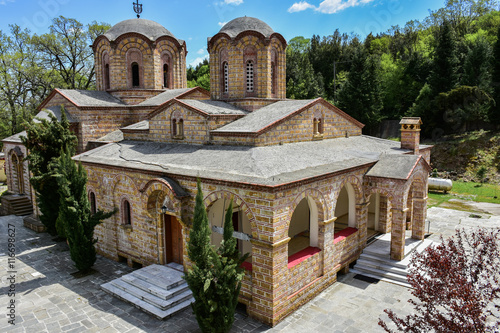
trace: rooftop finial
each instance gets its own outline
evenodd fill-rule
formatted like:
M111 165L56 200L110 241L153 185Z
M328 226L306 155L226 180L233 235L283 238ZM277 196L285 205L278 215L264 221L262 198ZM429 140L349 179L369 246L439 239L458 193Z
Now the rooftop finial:
M137 2L133 3L133 7L136 14L137 14L137 18L140 18L140 14L142 13L142 5L141 3L140 5L138 0L135 1Z

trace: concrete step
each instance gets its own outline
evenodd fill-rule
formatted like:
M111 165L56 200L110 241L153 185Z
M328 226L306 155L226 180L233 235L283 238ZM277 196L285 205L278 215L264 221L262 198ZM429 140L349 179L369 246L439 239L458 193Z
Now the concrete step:
M367 266L360 266L356 265L354 268L358 271L362 272L388 279L400 282L407 283L407 280L406 275L401 275L401 274L375 268Z
M173 262L169 263L166 266L177 270L181 272L184 272L184 266L180 264Z
M358 260L364 260L372 262L383 265L399 268L405 270L407 269L407 266L405 262L403 262L392 260L386 256L383 256L363 251L363 252Z
M153 285L146 281L135 277L131 273L121 277L122 280L133 286L151 294L163 300L167 300L177 295L182 293L187 290L189 290L187 283L182 284L174 288L168 290L160 288L154 285Z
M173 289L185 283L185 280L182 278L184 274L183 273L165 266L157 265L151 265L139 270L137 270L131 273L133 277L146 281L153 285L162 289L168 290Z
M402 286L408 288L412 288L410 284L409 283L391 279L377 274L373 274L368 272L359 270L355 268L349 270L350 274L351 273L363 275L369 277L380 280L386 282L391 283Z
M191 298L193 293L188 289L177 295L166 300L165 300L147 292L132 285L126 282L119 278L112 281L111 284L125 292L130 294L164 311L181 303Z
M120 299L153 316L160 320L166 319L189 306L193 301L194 303L194 298L190 298L166 310L162 310L145 301L138 298L114 286L110 283L101 286L103 290Z
M364 267L377 270L391 273L399 275L405 278L406 278L407 272L406 266L405 268L391 265L390 263L380 262L375 261L365 258L362 255L357 261L356 265L359 267Z

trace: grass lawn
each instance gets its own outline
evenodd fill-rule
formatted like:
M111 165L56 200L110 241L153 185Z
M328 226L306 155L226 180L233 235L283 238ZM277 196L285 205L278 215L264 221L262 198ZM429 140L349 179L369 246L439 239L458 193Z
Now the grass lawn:
M466 182L454 181L453 184L452 190L446 194L440 191L431 191L428 193L429 201L428 206L431 207L438 206L451 199L456 199L469 200L479 202L495 203L500 204L500 186L491 184L481 184L473 182Z

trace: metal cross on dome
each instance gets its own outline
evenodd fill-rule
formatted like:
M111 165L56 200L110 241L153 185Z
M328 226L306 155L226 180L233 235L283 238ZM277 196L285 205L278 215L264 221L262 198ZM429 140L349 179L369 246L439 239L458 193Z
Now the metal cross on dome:
M137 14L137 18L140 18L140 14L142 13L142 5L141 3L140 5L138 0L135 1L137 2L133 3L133 7L136 14Z

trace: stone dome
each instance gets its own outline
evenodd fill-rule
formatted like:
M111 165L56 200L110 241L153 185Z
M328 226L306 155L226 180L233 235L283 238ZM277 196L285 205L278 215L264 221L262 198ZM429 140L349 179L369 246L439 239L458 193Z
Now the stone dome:
M260 33L266 37L270 37L274 32L272 28L266 23L256 18L250 17L240 17L232 20L226 24L221 28L220 33L225 33L232 38L236 37L239 33L246 31L255 31Z
M112 27L104 34L108 39L109 41L113 41L122 35L128 33L135 33L142 34L153 42L157 40L160 37L164 36L168 36L176 39L176 37L168 30L160 24L156 22L150 20L144 19L128 19L130 20L125 20L118 23Z

